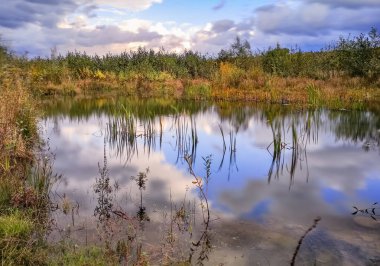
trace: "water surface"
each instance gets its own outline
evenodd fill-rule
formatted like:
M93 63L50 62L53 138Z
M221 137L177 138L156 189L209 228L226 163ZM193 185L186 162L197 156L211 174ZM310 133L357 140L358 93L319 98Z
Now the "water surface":
M211 162L209 179L201 181L210 206L211 219L203 245L195 248L192 263L235 265L285 265L290 264L299 240L317 217L321 218L316 228L306 235L296 258L296 265L375 265L380 262L380 225L378 221L380 210L375 203L380 201L380 168L379 159L380 115L374 110L359 111L308 109L292 106L233 104L211 104L207 103L117 99L69 99L47 102L45 115L41 122L44 134L55 156L54 170L64 176L56 184L53 197L65 211L55 211L56 230L51 237L53 242L69 235L73 242L84 245L90 242L101 245L106 236L116 242L130 233L124 221L112 223L114 233L100 232L99 221L117 213L139 220L134 235L159 264L161 246L168 246L167 233L176 230L176 257L186 260L194 242L204 234L200 194L185 158L189 158L196 176L206 177L206 160ZM149 168L145 188L140 190L134 177ZM179 213L182 207L185 211L183 217L173 222L174 214ZM107 213L105 198L112 204ZM353 215L354 207L363 211ZM104 186L109 180L109 192Z

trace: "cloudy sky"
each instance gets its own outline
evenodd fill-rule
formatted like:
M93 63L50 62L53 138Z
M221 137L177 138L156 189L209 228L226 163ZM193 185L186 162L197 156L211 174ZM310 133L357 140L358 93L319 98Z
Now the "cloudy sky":
M2 0L0 4L0 33L2 40L16 52L23 55L26 51L30 56L49 56L52 47L56 47L59 53L76 50L91 53L104 54L108 52L115 53L132 50L140 46L157 49L161 47L171 51L181 51L188 49L213 54L226 47L238 36L249 41L253 49L263 49L274 45L278 42L284 46L299 46L304 50L313 50L321 48L341 36L355 35L361 32L367 33L372 26L380 29L380 0L231 0L7 0Z

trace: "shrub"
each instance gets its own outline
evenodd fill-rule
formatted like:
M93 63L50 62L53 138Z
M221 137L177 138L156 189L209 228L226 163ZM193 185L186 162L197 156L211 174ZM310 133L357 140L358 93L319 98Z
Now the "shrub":
M341 37L337 43L335 49L337 53L339 64L339 68L347 73L352 76L360 76L368 78L372 78L377 79L380 75L380 36L376 29L372 28L370 32L366 35L362 33L360 35L353 38L350 37L346 38Z
M227 62L221 62L220 65L218 80L220 86L224 88L238 88L242 79L244 78L244 74L245 72L241 69L237 67L237 66Z

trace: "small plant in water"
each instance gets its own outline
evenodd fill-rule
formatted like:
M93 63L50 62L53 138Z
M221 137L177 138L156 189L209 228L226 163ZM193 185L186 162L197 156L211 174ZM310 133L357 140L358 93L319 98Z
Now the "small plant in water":
M97 216L100 222L103 222L107 220L111 217L112 209L113 205L112 200L112 187L110 184L109 169L108 171L106 152L106 147L104 143L104 164L102 168L98 163L100 178L96 179L96 182L94 190L98 197L98 204L95 208L94 215Z
M145 190L146 188L146 183L148 178L147 176L149 172L149 168L148 168L144 171L146 172L139 172L139 175L138 173L137 177L132 176L132 179L135 180L138 186L140 191Z
M212 155L209 155L205 157L202 157L204 164L205 169L206 171L206 175L205 180L206 178L206 183L207 185L210 179L211 174L211 170L212 156Z
M375 206L379 203L377 202L375 202L371 207L367 208L361 209L355 206L353 206L353 207L355 211L351 214L353 215L357 215L359 214L370 217L374 220L376 221L379 219L380 215L378 211L379 207Z
M139 172L136 178L132 176L132 179L135 180L139 188L140 192L140 204L139 209L136 216L140 222L140 224L143 228L143 222L146 221L150 221L150 219L146 212L146 208L147 207L143 206L143 195L142 191L146 189L146 183L148 178L149 168L148 168L144 171L146 172Z
M204 189L203 181L202 177L196 175L193 169L191 156L185 154L184 158L188 165L190 174L194 177L194 181L191 182L198 188L200 195L201 205L203 217L203 222L204 228L203 232L199 238L197 242L192 241L192 246L190 249L190 253L188 261L190 264L192 261L192 257L196 250L200 248L199 255L197 260L197 264L203 265L203 261L208 259L208 254L211 249L211 244L209 228L211 215L210 215L209 202L208 204L207 194ZM202 159L204 160L204 165L206 169L206 175L205 179L207 184L211 174L211 155L210 155Z

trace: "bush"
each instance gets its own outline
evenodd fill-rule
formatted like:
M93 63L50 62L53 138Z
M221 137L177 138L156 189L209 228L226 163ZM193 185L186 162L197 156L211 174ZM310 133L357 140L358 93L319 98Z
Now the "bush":
M278 43L276 49L271 49L264 54L263 59L263 70L271 74L283 76L287 76L289 74L289 70L291 63L290 54L290 50L286 48L281 48L279 44Z
M219 71L219 75L217 79L219 84L218 85L223 88L238 88L241 82L244 77L245 72L241 69L237 67L237 66L227 62L221 62L220 65Z
M345 38L341 37L336 45L335 49L337 53L339 64L339 68L351 76L359 76L368 78L372 78L377 79L380 75L380 36L376 29L372 28L370 32L366 35L362 34L353 38Z

